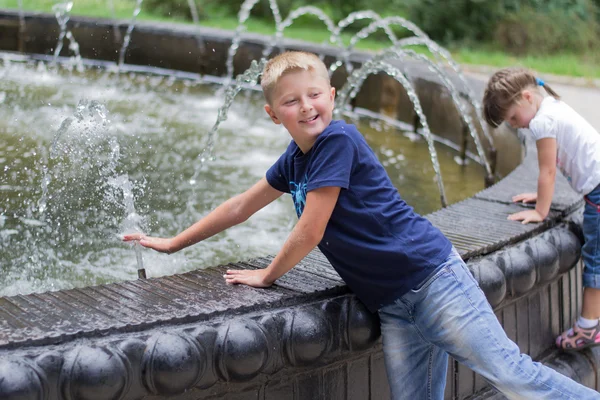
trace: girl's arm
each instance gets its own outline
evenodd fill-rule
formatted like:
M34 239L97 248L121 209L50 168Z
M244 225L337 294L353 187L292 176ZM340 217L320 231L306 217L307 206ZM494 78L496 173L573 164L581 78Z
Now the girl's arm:
M552 138L544 138L537 141L536 143L538 154L539 172L537 193L538 193L537 201L535 210L544 218L547 216L550 210L554 189L556 173L557 148L556 139Z
M228 270L225 276L226 282L232 284L244 284L256 287L269 287L273 282L291 269L305 257L322 239L326 228L340 193L340 187L324 187L307 192L306 203L302 214L296 225L280 251L267 268L255 270Z
M173 253L210 237L230 227L246 221L252 215L282 195L283 193L270 186L266 179L262 179L246 191L225 201L206 216L173 238L159 238L146 236L138 233L123 236L123 240L127 241L134 240L139 240L142 246L151 248L160 252Z
M522 221L523 225L529 222L541 222L546 218L550 210L554 189L556 170L556 165L557 147L555 138L544 138L536 141L538 153L539 173L538 182L537 201L535 209L520 212L509 215L507 219L518 221ZM523 199L522 194L521 197L517 196L513 199Z

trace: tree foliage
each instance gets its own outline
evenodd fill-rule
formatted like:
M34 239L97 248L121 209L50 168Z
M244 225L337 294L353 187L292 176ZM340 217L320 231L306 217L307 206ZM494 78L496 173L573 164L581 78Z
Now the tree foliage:
M594 49L598 46L600 0L276 0L282 17L286 17L290 12L300 7L310 5L320 8L336 22L359 10L373 10L383 16L392 15L403 15L423 29L431 38L444 44L490 43L495 47L518 54L552 52L567 49L578 52ZM200 19L230 16L237 16L244 0L194 0ZM191 19L188 0L144 0L144 7L167 16ZM268 0L259 0L251 10L251 17L272 21L273 16ZM306 17L293 22L300 25L323 24L314 17ZM360 21L351 26L355 31L365 26L369 21Z

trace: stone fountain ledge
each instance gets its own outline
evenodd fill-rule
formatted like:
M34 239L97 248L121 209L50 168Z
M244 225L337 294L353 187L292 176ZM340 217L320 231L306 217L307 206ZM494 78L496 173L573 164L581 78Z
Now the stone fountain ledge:
M263 268L269 264L271 256L171 276L21 296L0 298L0 395L7 399L127 399L172 397L177 399L220 398L310 399L319 398L388 398L387 385L382 359L378 320L357 301L322 255L316 250L268 290L226 285L222 276L226 268ZM598 387L597 367L600 353L595 350L574 354L552 353L553 335L570 325L577 314L581 297L581 210L583 202L560 176L550 215L543 223L524 225L506 220L506 216L525 207L511 203L513 193L536 190L537 166L534 144L525 141L525 157L522 163L502 181L472 197L426 216L452 241L480 284L509 336L527 353L590 387ZM188 27L140 24L135 29L125 62L222 75L231 33L202 29L203 44L219 51L204 54L197 44L198 32ZM19 36L18 14L0 11L0 50L51 55L59 32L52 16L27 14L25 36ZM81 47L82 57L116 62L120 45L112 40L113 22L72 17L70 28ZM494 395L479 376L451 361L446 398L484 398ZM251 59L258 59L267 39L246 35L234 63L236 72L244 71ZM301 48L333 56L333 48L286 41L287 48ZM378 88L374 85L358 95L357 102L381 109L381 104L367 96ZM423 73L419 78L429 90L440 85ZM351 59L358 63L370 56L358 52ZM89 43L79 38L92 37Z
M316 250L268 290L226 285L222 277L226 268L263 268L272 260L268 257L171 276L37 294L0 298L0 377L0 393L10 396L25 392L31 398L93 399L99 389L109 398L134 399L149 395L174 395L194 388L216 394L231 390L232 385L244 391L292 369L299 373L318 367L356 360L352 375L378 371L381 386L371 384L373 396L379 389L384 398L386 387L383 365L374 361L381 359L378 320L357 301L321 254ZM506 220L506 214L523 208L505 199L516 189L530 189L535 183L534 155L530 154L522 165L503 181L473 197L427 216L456 246L497 312L525 300L538 290L562 286L561 279L581 273L577 265L581 248L576 214L581 203L561 182L551 218L539 225L522 225ZM600 353L588 352L574 355L551 354L548 359L551 366L582 382L595 384L595 367ZM566 317L557 304L554 316L550 307L527 310L529 320L537 313L537 323L556 325ZM536 342L539 338L526 338L525 342ZM538 352L546 356L546 345Z
M0 297L0 351L6 352L19 347L60 344L80 338L97 337L123 332L136 332L167 324L213 321L225 315L230 316L302 306L308 301L327 300L333 296L350 296L347 287L322 254L316 249L270 289L256 289L241 285L226 285L223 278L226 268L253 269L266 267L272 261L270 256L170 276L20 296ZM535 191L537 171L535 154L531 154L513 173L495 185L472 197L425 216L450 239L470 268L492 306L496 308L527 294L537 286L552 282L572 269L579 259L581 245L579 212L583 201L572 190L560 175L550 217L542 223L523 225L506 219L507 215L525 208L510 201L513 192Z

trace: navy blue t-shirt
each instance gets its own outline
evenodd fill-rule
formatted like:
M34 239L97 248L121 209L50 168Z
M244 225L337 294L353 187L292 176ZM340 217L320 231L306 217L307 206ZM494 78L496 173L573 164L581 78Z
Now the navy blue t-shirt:
M306 193L321 187L341 187L340 194L329 221L319 248L349 287L372 312L393 301L421 282L437 268L448 256L452 246L448 239L426 219L415 212L400 196L378 159L356 127L341 121L334 121L319 135L313 146L305 155L293 140L285 152L267 172L266 179L273 188L292 195L298 218L302 214L306 199Z

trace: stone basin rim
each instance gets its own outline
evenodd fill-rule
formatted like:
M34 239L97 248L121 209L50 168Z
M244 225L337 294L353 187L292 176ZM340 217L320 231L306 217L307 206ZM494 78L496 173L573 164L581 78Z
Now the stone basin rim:
M557 188L557 192L565 193L563 202L553 203L551 217L542 224L524 227L508 224L502 220L506 212L522 209L522 206L512 204L508 198L500 194L509 192L509 188L525 183L530 185L535 183L535 170L530 167L535 159L530 143L523 143L526 153L523 163L501 181L470 198L430 214L426 216L450 238L466 261L479 262L478 258L485 257L512 245L516 245L528 239L541 235L564 221L568 221L564 227L576 237L579 235L578 228L580 221L570 221L584 202L569 192L563 181ZM158 23L138 22L134 34L180 34L184 37L194 38L198 35L197 27ZM111 31L116 21L73 16L69 22L72 29L94 27ZM503 234L492 240L483 235L466 231L464 226L478 228L482 218L488 211L492 218L491 225ZM71 337L63 333L58 335L54 344L82 337L94 337L117 332L127 332L134 331L131 324L124 324L123 330L119 331L111 327L91 331L96 333L89 335L75 334ZM332 53L332 47L285 39L284 44L290 48L301 47L310 51ZM55 17L40 13L28 13L24 16L28 29L38 19L42 25L55 24ZM257 44L262 45L272 38L254 34L244 35L241 46L250 46L248 52ZM205 321L222 313L236 314L247 308L233 306L220 311L216 314L211 313L197 314L192 318L196 321ZM141 324L139 329L191 321L187 315L180 318L160 319L148 325ZM219 30L210 28L201 32L211 32L217 36L211 39L226 42L231 39L232 32ZM331 279L323 284L323 293L338 293L340 282ZM358 63L373 55L362 52L352 52L352 61ZM315 296L314 292L307 293L302 290L289 285L281 286L301 296ZM0 10L0 28L4 18L15 20L18 14ZM117 23L118 28L127 27L127 22L122 21ZM456 214L464 214L464 220L457 221ZM418 79L426 80L430 76L426 74ZM474 212L470 215L465 215L464 209ZM461 225L458 230L454 229L457 224ZM136 42L132 40L132 50ZM292 301L284 304L296 304ZM492 259L496 264L497 258ZM15 50L1 48L1 50ZM155 278L159 281L163 278Z

